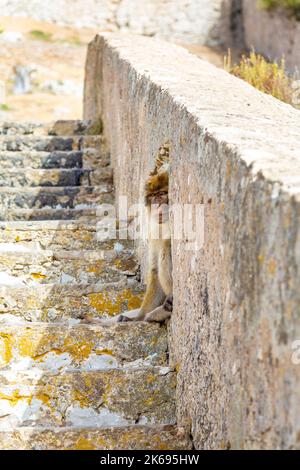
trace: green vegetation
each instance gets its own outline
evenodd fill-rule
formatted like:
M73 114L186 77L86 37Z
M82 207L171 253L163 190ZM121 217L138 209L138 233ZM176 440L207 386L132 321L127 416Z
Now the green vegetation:
M52 33L47 33L40 30L33 30L29 32L29 34L31 38L32 39L44 41L52 41Z
M298 19L300 20L300 0L260 0L259 3L262 7L269 10L275 8L281 7L286 9Z
M67 38L62 41L63 42L71 44L77 46L81 46L86 44L82 41L81 40L79 36L74 35L72 36Z
M6 104L2 104L4 103L0 104L0 111L10 111L10 107Z
M253 86L263 92L271 95L278 99L292 105L293 90L292 85L293 81L286 73L284 60L282 59L281 64L267 62L263 56L252 51L249 56L243 55L239 63L232 65L231 51L229 50L228 54L224 59L224 67L226 71L246 81Z
M88 131L88 135L98 135L102 134L103 130L103 122L101 118L99 120L94 123L93 124L89 129Z
M81 46L85 44L85 43L81 41L80 37L76 35L73 35L69 37L63 38L54 38L52 33L48 32L45 32L41 30L33 30L29 32L29 34L30 38L36 40L44 41L48 42L52 42L75 45L77 46Z

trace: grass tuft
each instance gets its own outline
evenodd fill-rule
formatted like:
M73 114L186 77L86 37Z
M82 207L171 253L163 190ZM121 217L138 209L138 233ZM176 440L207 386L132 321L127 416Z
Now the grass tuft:
M0 103L0 111L10 111L10 107L6 104L2 103L1 105Z
M224 67L226 71L244 80L262 92L269 94L282 101L289 104L292 104L293 98L293 80L286 74L284 58L281 60L280 64L267 62L263 56L252 51L249 55L243 55L239 64L232 64L231 50L224 59Z
M275 8L282 8L286 9L299 20L300 20L300 0L259 0L259 5L263 8L269 10L271 10Z
M52 41L52 33L48 33L40 30L33 30L29 32L29 34L31 38L32 39L44 41Z

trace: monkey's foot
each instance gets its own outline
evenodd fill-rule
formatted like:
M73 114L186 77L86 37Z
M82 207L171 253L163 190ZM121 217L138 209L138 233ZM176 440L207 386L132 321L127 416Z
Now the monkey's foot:
M114 321L120 323L118 322L122 322L135 321L141 320L143 319L139 318L140 311L139 307L138 309L136 309L124 312L124 313L119 315L114 318Z
M160 306L147 314L145 318L145 321L150 322L157 322L161 323L165 321L170 318L172 312L168 310L165 309L164 306Z
M124 316L126 315L121 314L121 316L120 314L116 321L119 322L127 322L134 321L134 319Z

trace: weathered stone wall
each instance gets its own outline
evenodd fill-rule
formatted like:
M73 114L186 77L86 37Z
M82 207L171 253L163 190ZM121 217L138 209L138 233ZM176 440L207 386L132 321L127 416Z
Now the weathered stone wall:
M287 68L293 73L296 67L300 71L300 22L290 16L283 10L266 11L259 8L257 0L243 0L243 19L245 39L245 43L248 48L254 47L256 51L262 53L270 59L280 61L283 55L285 58Z
M166 141L171 141L171 164L170 203L204 203L205 243L201 251L187 251L186 240L172 240L174 271L174 310L169 330L170 336L171 360L178 371L177 404L178 423L190 427L196 448L296 448L300 446L300 365L294 365L292 359L292 343L300 337L300 174L299 145L300 113L291 107L259 92L244 82L191 55L183 49L154 39L116 34L104 34L90 43L87 60L85 94L85 118L102 117L105 135L112 154L117 194L129 196L130 203L142 200L143 186L159 146Z
M119 30L159 37L174 41L198 44L218 44L221 40L221 24L223 20L222 7L223 0L57 0L48 3L46 9L44 0L1 0L1 15L10 15L27 16L56 23L95 27L107 31L115 31Z

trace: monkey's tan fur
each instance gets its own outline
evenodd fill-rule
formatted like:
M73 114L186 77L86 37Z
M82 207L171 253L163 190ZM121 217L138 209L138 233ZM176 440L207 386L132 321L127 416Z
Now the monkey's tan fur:
M173 299L172 292L173 288L172 277L171 242L170 236L164 237L164 239L154 239L150 235L148 249L148 264L147 287L145 295L140 309L137 316L130 318L124 314L119 317L119 321L136 321L140 320L162 322L171 317ZM169 234L169 216L167 207L168 201L169 175L168 169L169 163L169 144L165 144L160 150L156 160L156 165L145 185L145 202L148 212L148 218L150 229L153 223L158 223L164 234Z

